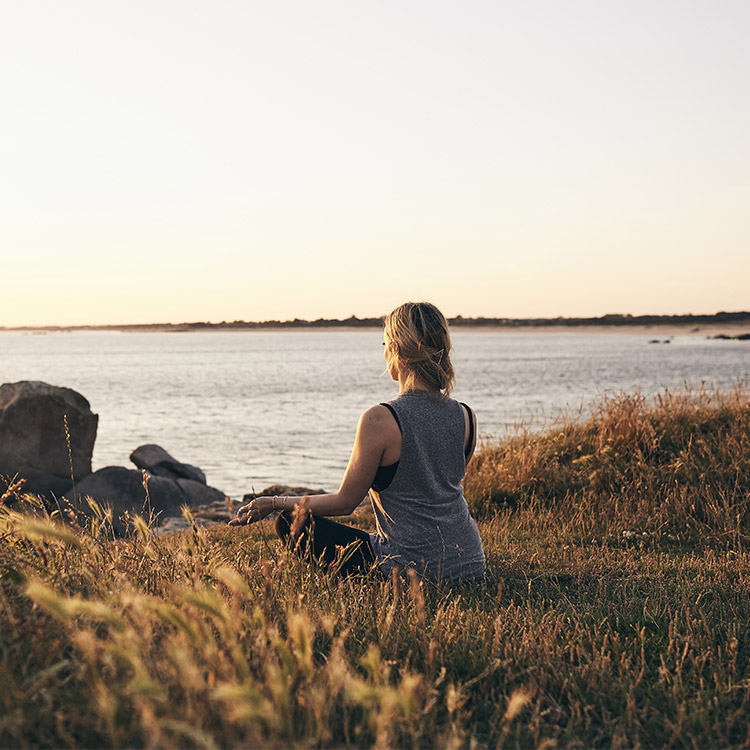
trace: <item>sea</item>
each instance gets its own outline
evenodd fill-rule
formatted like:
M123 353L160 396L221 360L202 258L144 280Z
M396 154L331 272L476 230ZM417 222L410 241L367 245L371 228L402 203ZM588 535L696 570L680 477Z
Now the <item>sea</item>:
M381 331L375 329L265 330L245 331L133 332L110 331L0 331L0 383L34 380L75 389L89 401L100 422L93 456L93 470L113 465L132 467L128 456L137 446L155 442L181 461L201 467L209 483L234 499L276 483L332 490L338 488L351 451L358 418L370 405L396 397L398 388L385 371ZM650 397L665 391L689 388L732 389L750 380L750 342L711 339L697 334L667 336L657 333L454 330L455 397L470 404L477 413L480 435L487 440L500 439L520 429L544 430L563 416L585 417L600 399L637 392Z

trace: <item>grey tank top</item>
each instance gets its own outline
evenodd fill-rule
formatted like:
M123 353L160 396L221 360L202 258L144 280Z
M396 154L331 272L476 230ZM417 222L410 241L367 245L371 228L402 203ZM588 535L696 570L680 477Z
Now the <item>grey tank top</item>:
M459 402L451 399L441 401L438 394L430 391L414 391L402 394L388 404L395 412L402 436L402 446L397 471L388 487L379 493L380 508L374 498L372 503L377 525L377 533L371 535L371 543L381 570L388 575L394 567L400 569L412 568L429 580L479 579L485 572L485 557L476 524L471 516L463 494L462 483L466 466L464 453L465 431L464 409Z

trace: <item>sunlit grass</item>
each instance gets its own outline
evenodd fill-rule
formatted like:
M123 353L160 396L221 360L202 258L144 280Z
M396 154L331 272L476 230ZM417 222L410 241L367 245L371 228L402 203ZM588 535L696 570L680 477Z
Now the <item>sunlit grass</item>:
M750 552L748 546L750 487L750 403L741 389L733 393L665 394L653 404L638 396L610 398L588 422L563 424L543 435L526 434L483 449L467 474L466 487L488 556L488 577L484 583L437 589L411 580L339 579L316 572L280 547L267 523L245 528L199 528L161 538L136 518L130 539L110 541L105 513L82 531L38 511L34 517L0 508L0 746L111 747L339 746L343 747L666 746L730 747L750 744L750 680ZM370 527L369 512L356 521Z

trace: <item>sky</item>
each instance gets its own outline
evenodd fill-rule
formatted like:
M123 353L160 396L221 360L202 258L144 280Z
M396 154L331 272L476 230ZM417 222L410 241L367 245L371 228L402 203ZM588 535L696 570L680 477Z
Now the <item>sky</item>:
M211 0L50 0L0 0L0 251L2 259L0 326L107 324L380 316L408 299L434 301L448 316L533 317L703 313L750 309L750 3L745 0L460 0Z

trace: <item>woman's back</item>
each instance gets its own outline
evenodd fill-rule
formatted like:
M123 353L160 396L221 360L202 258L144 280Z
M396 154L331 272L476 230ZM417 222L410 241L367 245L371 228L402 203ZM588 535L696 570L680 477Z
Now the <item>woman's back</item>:
M412 567L430 579L455 579L480 577L484 573L485 559L476 525L470 515L462 490L466 462L464 453L465 420L463 407L454 399L441 399L439 394L432 391L415 390L403 393L388 405L398 422L402 437L401 454L395 475L389 485L379 493L379 503L373 503L379 532L371 537L371 542L381 567L386 573L395 565L401 568Z
M351 457L338 492L306 497L260 497L240 509L232 525L241 525L259 520L279 507L282 511L277 520L277 533L297 554L310 555L326 569L337 560L337 568L346 575L368 573L376 562L384 573L409 568L432 580L478 579L485 573L485 558L477 528L463 495L462 484L466 466L465 442L469 456L473 449L474 417L450 396L455 379L447 320L434 304L407 302L384 318L383 351L388 373L399 385L399 397L384 406L371 406L360 418ZM357 507L369 487L378 525L378 534L370 534L326 519L326 515L347 515ZM292 508L305 504L302 523L292 517ZM347 559L337 559L342 548L350 550Z

